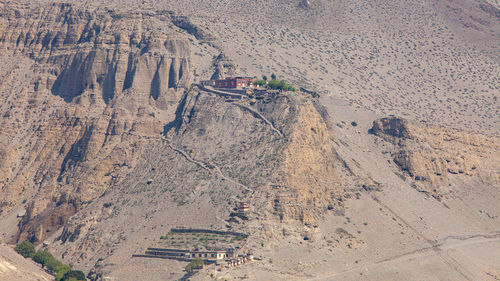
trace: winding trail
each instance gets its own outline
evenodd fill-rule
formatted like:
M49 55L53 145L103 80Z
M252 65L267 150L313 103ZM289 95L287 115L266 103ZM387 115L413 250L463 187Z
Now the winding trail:
M467 280L475 280L473 278L458 270L465 270L456 259L449 255L446 251L455 249L466 245L483 244L485 243L500 242L500 232L493 232L485 234L483 233L455 235L446 237L439 242L434 246L430 246L421 248L403 253L370 263L362 265L332 274L318 277L310 280L330 280L334 277L344 276L348 274L358 272L372 268L378 268L383 265L399 261L419 258L424 258L427 256L435 254L441 258L445 263L456 271ZM456 243L449 243L450 238L452 240L459 240L462 242ZM468 274L474 275L470 272L467 271Z
M257 111L253 109L248 106L237 103L234 103L234 104L243 109L248 111L254 115L255 117L259 118L265 122L263 123L265 123L271 127L271 131L272 130L278 134L279 136L283 138L284 137L283 133L276 128L273 124L272 122L271 122L265 117Z
M342 271L336 273L318 277L310 280L330 280L334 277L338 277L372 268L378 268L383 265L395 262L418 258L424 258L427 256L435 255L441 259L446 265L459 274L466 280L470 281L475 280L475 274L466 269L461 263L448 252L457 248L468 245L489 243L500 242L500 231L495 231L487 233L482 233L478 232L472 233L466 233L446 236L437 241L432 240L426 237L407 222L393 210L374 195L370 195L373 200L390 213L417 235L425 241L428 246L405 252L376 261L355 267Z
M176 147L172 146L169 140L165 138L161 139L167 142L168 147L180 154L189 162L193 163L208 171L217 173L221 178L248 191L253 191L252 189L227 176L221 171L220 167L214 164L210 163L205 163L199 160L197 160L192 157L185 151Z
M264 116L260 113L254 109L248 106L242 104L234 100L231 100L232 103L237 106L249 112L255 117L260 119L266 124L270 126L272 131L276 132L282 139L284 136L284 134L274 126L275 125ZM222 90L217 90L203 86L204 85L197 84L198 88L204 91L216 94L222 96L226 98L230 97L231 98L238 98L240 101L249 97L246 95L228 92L220 91Z

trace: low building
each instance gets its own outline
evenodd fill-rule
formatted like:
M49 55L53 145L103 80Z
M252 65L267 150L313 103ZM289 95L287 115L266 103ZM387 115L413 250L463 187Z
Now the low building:
M228 77L228 78L221 80L215 80L215 88L243 88L252 87L253 85L253 78L247 77Z
M214 87L215 85L215 80L202 80L200 83L201 85L206 86Z
M208 262L215 262L219 260L223 260L227 258L228 254L226 250L196 250L198 249L192 250L176 249L156 248L148 248L145 253L146 255L155 257L171 259L184 260L191 260L195 258L200 258Z

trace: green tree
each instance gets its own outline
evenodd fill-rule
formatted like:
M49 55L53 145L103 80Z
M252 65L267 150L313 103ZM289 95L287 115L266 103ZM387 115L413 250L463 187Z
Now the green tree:
M52 264L53 264L53 260L55 259L50 252L42 250L39 250L32 258L34 262L41 264L42 268L49 263Z
M201 259L199 258L195 258L185 267L185 271L189 273L194 271L195 269L199 269L203 267L204 263L205 262Z
M29 241L25 241L20 243L14 248L14 250L25 258L32 257L36 252L34 245L30 242Z
M271 75L271 79L274 80L276 80L277 77L276 76L273 72Z
M61 263L61 262L54 258L47 260L47 261L45 265L47 268L48 269L56 273L57 272L57 268L63 265L65 265Z
M266 80L257 80L252 83L256 86L265 86L267 84Z
M70 270L64 274L62 279L59 281L78 281L82 280L83 281L87 280L84 273L82 271L76 270Z
M71 268L67 265L61 264L63 265L57 266L55 270L56 274L55 279L56 281L60 281L67 272L71 270Z
M268 76L264 75L262 76L262 80L267 81L267 77Z

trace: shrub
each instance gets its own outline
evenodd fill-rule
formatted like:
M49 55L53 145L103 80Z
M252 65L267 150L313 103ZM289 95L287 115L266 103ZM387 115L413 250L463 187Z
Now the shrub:
M47 269L48 269L54 272L57 272L56 269L61 266L64 265L59 261L53 257L51 258L53 259L48 259L45 265L46 265Z
M76 270L70 270L64 274L61 280L62 281L73 281L73 280L77 281L81 280L85 281L86 279L85 275L82 271Z
M269 81L267 85L268 88L273 89L283 90L296 91L295 87L294 87L283 80L278 80L274 79L270 81Z
M20 243L14 248L14 250L25 258L28 258L33 256L36 252L34 245L30 242L29 241L25 241Z
M42 268L44 268L49 262L52 264L53 264L53 260L55 260L55 259L50 252L42 250L40 250L34 255L32 259L37 263L41 264Z
M352 120L351 124L354 128L355 127L357 126L357 122L353 121Z
M63 265L57 266L55 270L56 274L55 279L56 281L60 281L67 272L71 270L71 268L67 265L61 264Z
M201 259L199 258L195 258L185 267L185 271L189 273L194 271L196 269L201 269L203 267L204 263L205 262Z
M266 80L257 80L253 82L254 86L266 86L267 84Z

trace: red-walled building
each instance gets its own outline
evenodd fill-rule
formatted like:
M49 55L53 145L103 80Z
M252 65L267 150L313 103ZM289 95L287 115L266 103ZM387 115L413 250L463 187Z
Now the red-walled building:
M238 88L251 87L253 82L253 78L243 77L229 77L223 80L215 80L215 87L218 88Z

